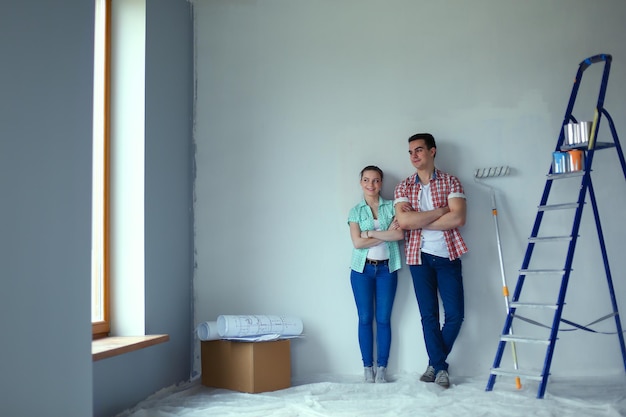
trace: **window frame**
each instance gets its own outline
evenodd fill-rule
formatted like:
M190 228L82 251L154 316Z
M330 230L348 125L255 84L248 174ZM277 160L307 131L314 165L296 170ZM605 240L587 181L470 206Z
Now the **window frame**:
M111 331L110 318L110 205L110 98L111 74L111 6L112 0L95 0L96 3L101 2L104 8L103 46L102 51L104 55L103 60L103 83L102 87L103 91L102 135L102 154L93 154L102 157L102 216L101 220L102 232L100 245L101 253L97 254L92 253L92 257L97 256L101 262L102 280L101 288L102 320L98 321L92 321L92 338L97 339L107 337ZM91 279L92 286L97 285L95 281L96 268L92 264ZM96 141L94 137L92 145L96 146ZM94 66L95 60L96 47L94 48ZM94 112L94 117L98 116Z

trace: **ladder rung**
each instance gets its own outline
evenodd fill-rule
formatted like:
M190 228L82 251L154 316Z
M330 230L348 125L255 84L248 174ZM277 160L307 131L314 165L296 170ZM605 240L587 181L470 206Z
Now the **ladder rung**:
M533 343L544 344L548 345L551 341L547 339L543 339L528 337L513 335L502 335L500 339L503 341L519 343Z
M518 307L527 308L543 308L556 310L559 306L555 304L535 303L515 302L511 302L510 305L511 308L520 308Z
M562 240L568 241L572 239L572 236L568 235L565 235L561 236L554 236L536 237L532 237L528 238L529 242L541 242L560 241L564 241Z
M611 148L615 147L615 143L611 142L595 142L595 144L593 147L595 150ZM577 149L586 150L588 149L588 145L586 144L582 146L580 144L576 145L567 146L569 145L567 145L559 147L561 151L565 151L573 149ZM554 175L559 175L557 174L551 174ZM578 172L580 171L575 171Z
M491 368L490 373L494 375L498 375L514 377L522 377L526 379L539 380L543 378L541 374L537 375L531 371L509 370L504 370L500 368Z
M578 177L583 176L585 171L581 170L582 171L575 171L563 173L549 174L546 176L550 179L562 179L567 178Z
M594 146L594 149L598 150L599 149L603 149L615 147L615 143L611 142L596 142Z
M519 271L520 275L543 274L563 275L566 271L563 269L523 269Z
M568 203L549 205L538 206L538 211L542 211L559 210L577 208L579 203L575 202L573 203Z

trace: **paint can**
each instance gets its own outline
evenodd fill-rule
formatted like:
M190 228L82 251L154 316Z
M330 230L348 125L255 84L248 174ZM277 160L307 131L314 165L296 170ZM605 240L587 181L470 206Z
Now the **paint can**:
M569 153L565 152L561 152L557 151L553 153L553 165L552 174L560 174L568 172Z
M569 157L569 171L580 171L584 169L584 151L577 149L568 151Z
M576 133L578 130L577 124L573 123L568 123L565 127L564 131L565 135L565 143L570 146L575 144L576 137Z
M592 122L590 121L582 121L578 123L578 128L579 132L578 134L580 139L580 143L585 143L589 142L591 134Z

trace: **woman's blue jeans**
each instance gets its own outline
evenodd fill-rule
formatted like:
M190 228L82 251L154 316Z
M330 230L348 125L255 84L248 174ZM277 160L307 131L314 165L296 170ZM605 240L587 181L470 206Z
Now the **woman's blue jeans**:
M464 319L464 301L461 260L459 259L451 260L421 252L421 265L409 265L420 313L426 349L429 357L429 364L437 372L448 369L447 358L460 331L461 325ZM441 298L444 310L444 325L440 327L438 292Z
M377 366L387 366L391 342L391 325L390 320L397 287L397 271L390 273L388 265L372 265L366 263L362 274L351 269L351 282L358 313L358 338L364 367L373 366L373 320L376 319Z

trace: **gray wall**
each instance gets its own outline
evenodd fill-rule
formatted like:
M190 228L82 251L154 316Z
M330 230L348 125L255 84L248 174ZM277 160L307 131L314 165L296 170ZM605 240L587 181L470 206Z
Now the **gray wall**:
M106 417L130 407L142 399L162 388L189 379L190 374L192 322L191 315L192 291L191 287L192 261L192 173L193 159L191 137L193 112L192 19L190 3L184 0L151 0L146 2L146 71L145 180L145 276L146 334L168 333L171 339L167 343L94 363L94 415Z
M0 11L0 189L3 197L0 207L0 264L2 268L0 295L0 375L0 416L112 416L161 388L190 378L192 223L191 191L192 175L191 133L192 101L192 24L190 4L184 0L150 0L147 5L146 110L146 332L170 334L170 342L92 364L90 310L90 249L93 19L94 7L91 1L73 0L60 3L43 1L3 2Z
M513 175L488 181L497 190L505 265L510 287L514 287L578 65L587 56L610 52L614 58L606 104L624 141L626 105L626 2L619 0L588 1L580 0L445 0L340 0L251 2L223 0L195 0L195 7L197 101L195 130L197 177L195 188L196 288L195 321L215 320L219 314L282 314L298 316L304 321L305 337L294 341L292 351L294 381L312 380L323 374L360 374L362 365L357 342L357 316L349 281L351 243L346 222L349 209L362 197L357 174L367 164L377 164L386 172L382 196L391 197L395 185L414 171L407 154L407 137L419 131L431 131L438 140L437 166L460 177L468 197L468 221L462 232L471 251L463 257L467 317L450 360L452 375L488 375L505 316L489 193L473 181L474 168L511 165ZM591 212L587 204L564 316L583 325L611 312ZM624 270L622 213L626 198L626 185L614 151L596 152L593 174L620 306L626 310L626 285L620 274ZM419 317L408 269L402 268L392 320L393 338L389 372L423 372L427 363ZM561 334L552 368L555 375L624 371L617 336L571 332ZM586 71L576 118L591 120L595 101L584 100L598 93L600 63ZM519 354L524 368L540 368L543 357L524 351ZM562 268L565 256L560 247L541 249ZM598 324L600 331L616 331L613 321ZM546 296L530 285L524 295ZM569 183L570 202L578 187ZM607 141L606 123L600 137ZM572 224L562 212L564 226Z
M93 61L93 6L90 1L70 0L60 4L46 1L3 2L0 8L0 250L1 277L0 282L0 376L0 416L89 416L92 411L92 385L90 303L91 140Z

